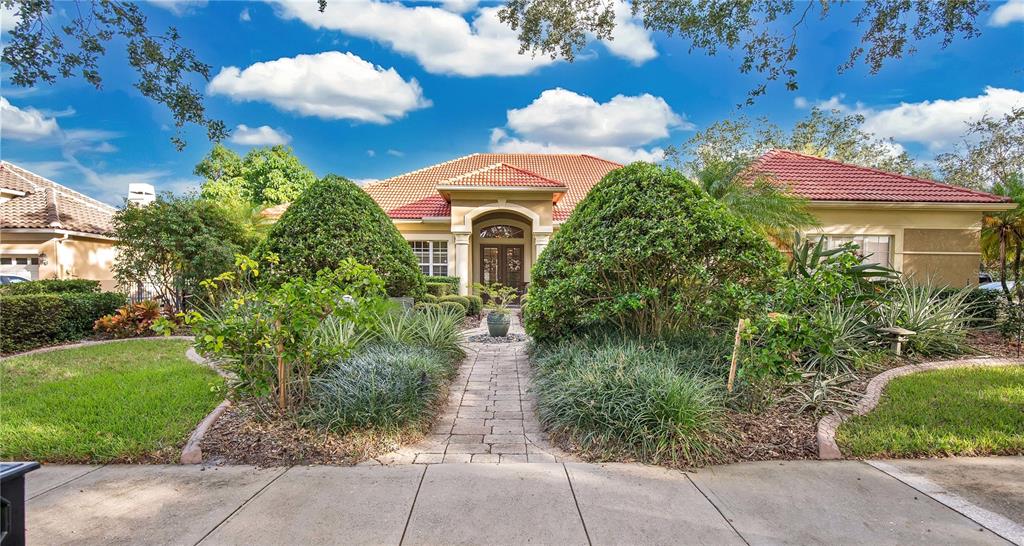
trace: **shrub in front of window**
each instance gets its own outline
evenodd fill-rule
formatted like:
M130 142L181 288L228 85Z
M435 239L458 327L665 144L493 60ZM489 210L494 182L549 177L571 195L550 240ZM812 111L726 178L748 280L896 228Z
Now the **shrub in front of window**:
M282 281L295 277L312 278L322 269L335 269L343 259L351 258L362 264L369 265L384 281L389 296L418 296L424 292L424 279L411 248L381 208L361 189L353 183L341 177L330 175L311 186L291 205L271 230L262 248L264 254L275 253L281 261L274 269L274 276Z
M439 303L448 302L453 302L457 303L463 307L463 312L468 315L471 314L472 306L469 299L465 297L456 295L450 295L439 298Z
M451 292L451 285L447 283L430 281L425 283L427 293L440 298L449 295Z
M460 278L456 276L433 276L429 278L429 282L434 282L445 283L449 285L449 293L454 294L458 293L460 281Z
M551 241L534 266L524 320L528 332L540 341L591 329L611 329L643 336L657 336L729 322L752 306L778 277L782 260L781 254L761 235L676 170L645 163L636 163L611 172L589 192Z

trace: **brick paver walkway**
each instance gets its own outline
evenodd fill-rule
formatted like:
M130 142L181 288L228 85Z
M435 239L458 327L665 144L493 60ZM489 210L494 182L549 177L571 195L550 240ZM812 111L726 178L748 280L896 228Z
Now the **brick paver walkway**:
M530 390L530 365L526 350L527 342L509 344L465 343L467 355L451 388L447 408L424 441L391 454L377 458L375 462L386 464L415 463L419 464L444 463L558 462L567 459L568 455L549 444L547 435L542 432L535 411L535 399ZM525 333L514 315L510 333ZM486 332L486 324L482 322L481 327L467 332L467 337Z

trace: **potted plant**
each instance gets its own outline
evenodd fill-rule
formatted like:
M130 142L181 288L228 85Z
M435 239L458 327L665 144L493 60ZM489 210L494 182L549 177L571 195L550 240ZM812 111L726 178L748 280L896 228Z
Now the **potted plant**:
M485 308L490 311L487 317L488 334L493 337L503 337L507 335L511 322L508 306L517 299L518 295L515 288L497 283L486 285L476 283L474 287L486 301Z

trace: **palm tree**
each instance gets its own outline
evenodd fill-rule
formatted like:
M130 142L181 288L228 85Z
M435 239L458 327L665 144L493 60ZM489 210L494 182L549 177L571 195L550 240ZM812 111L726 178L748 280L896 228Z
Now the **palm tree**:
M765 235L784 243L790 242L794 233L803 228L819 225L817 218L807 210L808 200L791 193L773 182L769 177L752 171L750 160L716 160L706 163L695 175L696 182L710 195L721 202L735 214L743 218Z
M983 256L989 260L994 258L998 259L1002 288L1009 301L1014 301L1007 282L1008 261L1012 258L1012 268L1015 291L1019 300L1024 290L1019 281L1022 258L1021 246L1024 241L1024 213L1020 206L1024 201L1024 182L1017 173L993 184L992 193L1010 198L1018 207L1010 210L987 214L983 219L981 242Z

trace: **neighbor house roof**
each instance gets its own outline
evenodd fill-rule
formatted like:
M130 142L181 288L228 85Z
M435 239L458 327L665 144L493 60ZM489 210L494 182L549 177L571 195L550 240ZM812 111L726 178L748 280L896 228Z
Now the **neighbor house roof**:
M941 183L930 180L858 166L786 150L776 149L765 154L753 164L752 170L772 177L774 182L785 186L795 194L812 201L916 202L921 203L1005 203L1009 198Z
M66 230L107 236L113 229L112 222L115 208L6 161L0 161L0 188L22 193L0 204L0 228L8 229L17 228Z
M589 155L577 154L480 153L459 158L366 185L363 189L394 219L412 219L450 216L450 206L438 191L437 187L502 187L550 189L562 196L553 208L554 221L564 220L589 190L609 172L622 165Z

